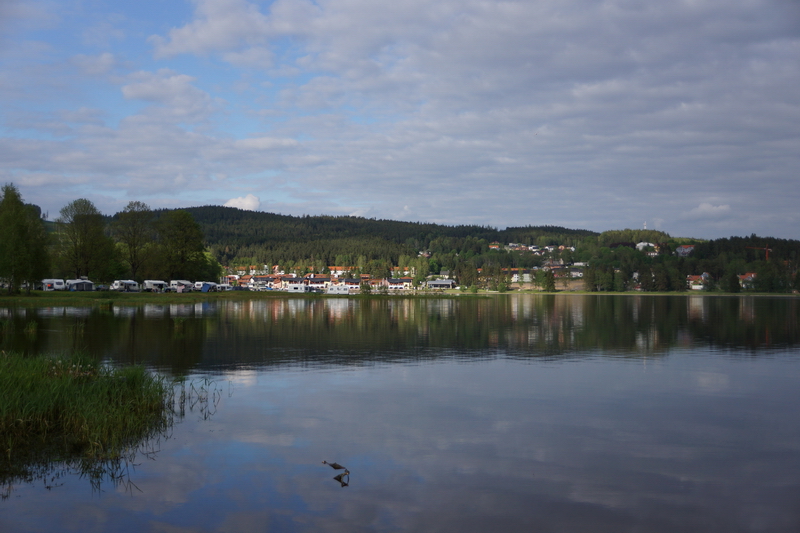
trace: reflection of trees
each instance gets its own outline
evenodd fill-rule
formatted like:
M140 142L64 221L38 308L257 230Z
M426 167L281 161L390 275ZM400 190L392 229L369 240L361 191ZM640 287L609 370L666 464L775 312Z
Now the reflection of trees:
M98 492L109 486L116 488L122 487L127 491L139 490L131 476L132 469L140 458L156 459L162 440L170 439L174 425L190 413L198 414L202 420L208 420L214 415L222 393L216 382L205 378L189 381L177 381L163 415L153 422L149 427L145 427L137 438L118 449L105 449L99 455L87 456L84 450L77 450L52 441L42 442L40 446L15 446L0 455L0 499L8 499L16 486L41 483L48 490L59 487L67 477L77 476L89 482L93 489Z
M662 353L674 346L711 345L759 348L793 346L798 343L798 299L775 297L713 297L690 294L678 296L624 295L507 295L489 298L467 296L436 298L349 298L293 297L164 306L94 308L75 314L66 309L28 311L26 316L3 318L10 325L0 332L3 349L58 352L68 348L84 348L91 354L125 363L140 363L168 369L179 376L199 367L277 364L351 364L446 356L479 357L501 354L516 357L549 357L581 351L627 353L633 356ZM26 323L33 320L40 324L34 337L22 333Z
M50 490L60 487L69 476L77 476L89 482L93 489L99 492L108 486L115 488L124 487L126 491L138 490L131 476L132 467L137 464L137 458L154 459L160 447L161 438L168 438L165 428L163 432L146 439L137 446L128 448L113 457L90 458L65 454L51 448L28 449L10 456L4 453L0 459L0 499L4 500L10 497L15 487L41 483L44 488Z
M12 317L13 327L6 328L14 335L4 335L0 340L4 349L34 353L55 353L78 350L103 359L110 359L123 364L141 364L169 368L174 375L184 375L201 362L209 318L204 318L208 310L199 307L196 311L192 305L189 313L184 307L173 309L165 306L162 313L153 315L153 310L145 307L116 308L105 306L92 308L67 308L40 310L28 310L25 317ZM25 321L36 321L39 325L35 338L27 338L23 333Z

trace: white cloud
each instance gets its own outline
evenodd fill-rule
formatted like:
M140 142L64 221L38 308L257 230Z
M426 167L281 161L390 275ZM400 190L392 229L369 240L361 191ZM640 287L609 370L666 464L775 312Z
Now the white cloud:
M74 56L73 61L84 73L91 75L99 75L108 74L116 65L116 60L113 54L106 52L96 56L91 56L80 54Z
M156 57L169 57L179 54L189 53L203 55L214 52L228 52L236 50L243 46L261 42L267 37L269 26L264 15L259 12L258 7L243 0L196 0L196 19L183 27L170 30L168 39L155 35L150 37L150 41L154 46Z
M689 218L718 218L729 215L731 211L730 205L714 205L705 202L690 210L687 214Z
M122 87L122 93L125 98L131 100L140 100L160 105L159 115L165 109L172 115L185 119L187 118L202 119L215 111L218 104L208 93L192 85L196 78L167 69L162 69L155 73L142 71L132 74L129 78L131 82Z
M757 233L796 237L798 189L793 180L800 167L800 69L799 8L780 0L681 2L634 5L626 0L572 0L525 2L454 0L314 0L198 0L173 5L147 21L142 12L100 0L86 23L66 8L55 14L74 35L101 34L77 48L60 31L15 34L10 51L0 56L0 104L6 112L0 150L4 175L36 184L44 178L78 192L77 175L120 197L147 194L150 205L204 204L218 199L219 175L226 175L226 190L249 191L288 213L364 213L415 220L496 225L551 224L599 229L640 226L645 219L671 233L704 236ZM29 191L46 198L46 187Z
M260 137L258 138L251 138L238 140L235 144L240 148L246 150L269 150L279 148L284 148L297 146L299 144L295 139Z
M224 206L231 207L235 207L240 209L254 211L258 210L261 205L260 199L256 196L252 194L248 194L247 196L243 197L233 198L225 202Z

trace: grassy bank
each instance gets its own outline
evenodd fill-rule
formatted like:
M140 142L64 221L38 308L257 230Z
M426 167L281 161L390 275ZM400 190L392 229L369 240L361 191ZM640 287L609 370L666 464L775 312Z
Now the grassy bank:
M163 430L169 423L173 391L172 384L140 367L113 368L99 365L89 357L81 354L60 357L32 356L0 352L0 445L7 460L19 455L29 455L32 450L46 450L48 455L66 457L114 458L146 438Z
M24 293L15 295L0 294L0 306L22 306L33 307L56 306L87 306L117 304L125 305L190 303L220 300L249 300L265 298L286 297L289 293L274 291L262 292L240 291L216 292L205 293L199 292L192 292L183 294L171 293L153 293L149 292L131 293L110 291L78 292L54 291L50 292L34 291L29 295ZM294 296L304 297L299 294Z

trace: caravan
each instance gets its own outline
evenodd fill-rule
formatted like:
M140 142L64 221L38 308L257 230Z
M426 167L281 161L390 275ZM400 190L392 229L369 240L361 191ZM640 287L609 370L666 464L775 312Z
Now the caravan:
M126 292L139 292L139 287L138 283L132 280L114 280L111 286L111 290Z
M80 279L66 280L66 289L73 292L78 291L95 291L95 284L87 279L82 278Z
M178 293L189 292L193 291L193 283L187 280L170 280L170 289Z
M42 279L43 290L47 291L66 290L66 285L63 279Z
M204 281L199 281L194 283L194 290L204 292L213 292L217 291L218 284L214 282Z
M142 286L142 290L148 292L164 292L168 290L168 286L165 281L157 280L144 280Z

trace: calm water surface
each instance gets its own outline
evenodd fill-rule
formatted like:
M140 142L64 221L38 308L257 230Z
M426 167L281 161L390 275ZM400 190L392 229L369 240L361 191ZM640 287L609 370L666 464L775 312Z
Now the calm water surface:
M133 308L2 310L1 348L47 353L79 347L117 364L140 363L211 390L216 402L188 407L167 436L148 444L118 484L107 478L99 487L64 470L57 479L10 480L0 507L0 531L649 531L800 532L800 323L797 298L522 296L483 299L281 299ZM350 470L344 487L322 460L340 462ZM35 336L22 331L31 320L39 323Z

